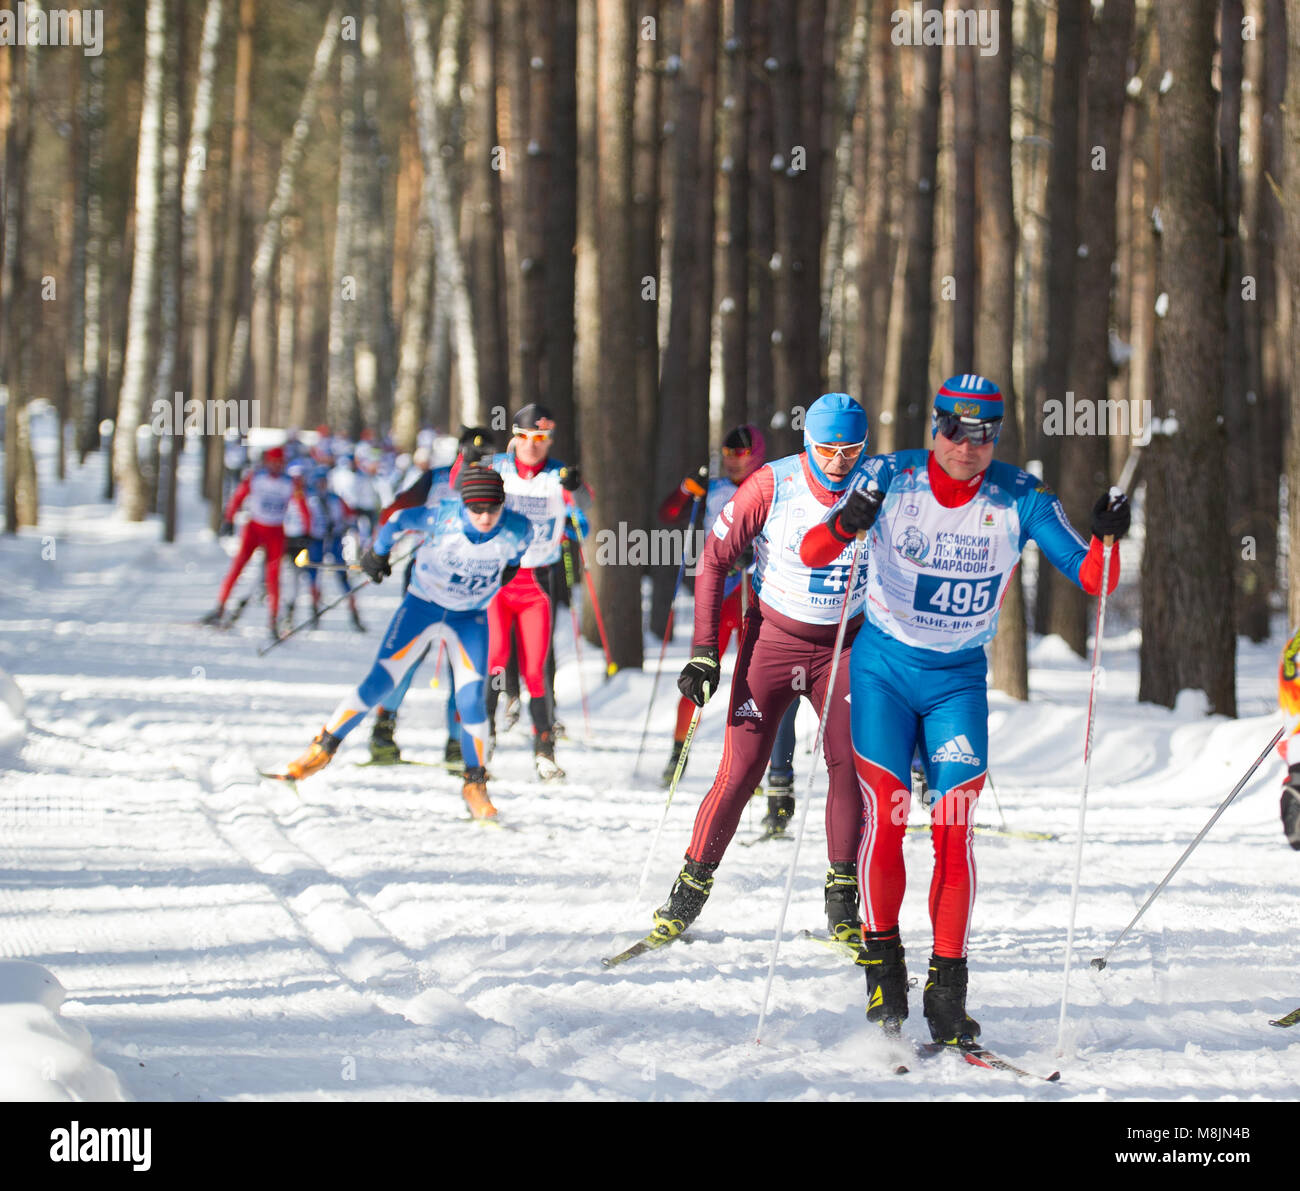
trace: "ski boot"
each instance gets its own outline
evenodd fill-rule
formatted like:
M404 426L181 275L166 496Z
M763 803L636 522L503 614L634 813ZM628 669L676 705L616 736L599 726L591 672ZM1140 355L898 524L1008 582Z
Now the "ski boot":
M225 612L223 604L218 606L198 620L200 624L219 628L228 627L225 618Z
M669 760L662 774L662 787L667 788L671 785L677 770L677 766L681 756L684 742L675 740L673 744ZM683 774L686 768L683 767Z
M825 906L830 936L841 942L860 941L862 934L862 924L859 917L859 889L857 875L857 861L833 862L826 875L825 896Z
M462 796L469 808L472 819L486 820L495 818L498 812L489 799L486 786L486 771L482 766L465 769Z
M310 621L310 628L315 629L319 627L321 611L321 605L318 599L313 601L312 610Z
M286 766L286 773L295 780L300 780L317 772L329 764L338 748L341 740L323 728L313 740L309 748L300 756Z
M519 720L522 708L521 700L518 696L508 697L504 713L504 723L503 730L507 732L513 729Z
M867 1021L879 1024L887 1034L899 1035L903 1021L908 1017L908 979L905 961L905 951L899 939L897 927L887 931L863 932L863 943L857 963L865 968L867 991Z
M453 772L465 771L462 748L459 737L453 734L449 736L444 751L444 761L448 769Z
M563 722L555 718L552 722L552 733L556 739L568 739L566 727Z
M714 881L713 874L718 866L716 863L701 863L688 858L674 883L667 902L654 912L654 932L666 938L673 938L683 933L699 915L711 891Z
M400 751L394 740L396 713L380 708L377 713L369 739L371 761L377 764L399 764L401 759Z
M795 799L792 793L794 782L793 775L780 775L770 774L767 788L768 796L768 812L760 823L767 837L784 836L794 815Z
M934 1042L946 1045L956 1045L964 1040L972 1040L979 1036L980 1025L966 1014L966 1000L968 972L966 959L932 956L924 991L924 1012Z
M533 743L534 751L534 761L538 777L543 781L549 782L562 780L566 775L554 759L554 731L549 730L535 734Z
M356 631L364 633L366 629L359 616L358 608L354 598L349 600L349 606L352 623Z
M1293 771L1283 789L1280 807L1285 836L1293 849L1300 850L1300 775Z

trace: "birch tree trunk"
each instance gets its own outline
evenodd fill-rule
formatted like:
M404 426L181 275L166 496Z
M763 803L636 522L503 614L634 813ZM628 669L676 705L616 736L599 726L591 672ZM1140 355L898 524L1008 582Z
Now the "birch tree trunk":
M137 429L146 419L145 404L150 392L151 329L158 312L158 256L161 213L159 197L164 96L164 61L166 49L166 0L148 0L146 57L136 175L135 218L135 241L123 373L113 451L113 468L120 509L128 520L141 521L149 510L148 494L137 453Z
M358 214L355 209L356 180L360 169L356 144L358 49L355 41L344 41L340 56L339 103L340 118L338 179L330 296L327 419L333 429L356 440L362 421L357 392L356 329L357 279L354 271L353 226Z
M102 181L103 142L103 86L104 68L102 55L89 58L82 116L85 141L85 246L82 357L80 370L78 444L80 460L84 464L87 454L99 445L100 402L103 389L100 335L101 311L102 263L104 248Z
M430 180L428 217L434 229L440 271L445 274L450 295L451 334L454 342L460 390L462 418L469 424L477 424L482 414L473 319L448 179L440 152L441 135L435 95L435 72L427 21L419 0L402 0L408 43L411 53L420 146L425 171Z

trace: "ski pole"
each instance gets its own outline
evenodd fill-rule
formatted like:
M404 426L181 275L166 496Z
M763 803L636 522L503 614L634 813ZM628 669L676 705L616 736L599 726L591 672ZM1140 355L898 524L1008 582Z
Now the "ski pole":
M663 810L638 882L636 898L639 901L656 852L658 843L680 778L683 772L690 749L702 711L702 706L696 705L682 747Z
M577 664L578 679L584 719L584 733L587 743L591 744L591 735L588 699L582 669L580 640L581 636L575 602L573 598L574 578L572 560L572 552L566 540L561 546L566 579L569 589L569 604L575 644L575 660Z
M296 567L301 568L311 567L323 571L355 571L361 569L358 563L337 563L311 562L307 550L303 549L294 557L293 562Z
M1198 845L1259 767L1284 736L1286 729L1285 724L1275 734L1268 744L1176 862L1167 875L1161 880L1134 917L1123 930L1103 956L1095 958L1090 962L1099 971L1105 968L1110 956L1176 873L1191 853Z
M658 662L652 685L652 691L633 770L634 776L638 773L646 742L658 685L671 635L675 612L675 603L684 576L688 550L684 546L665 625ZM690 542L693 533L696 516L701 505L701 497L697 496L693 500L691 516L688 522L686 542Z
M991 793L1000 818L1000 830L1007 831L1007 825L1003 811L996 790L992 777L991 770L986 770L985 777Z
M355 586L321 609L312 616L265 646L258 649L257 656L262 657L278 646L318 620L320 616L353 596L364 587L373 583L368 576ZM419 539L414 547L401 556L390 561L390 567L395 563L403 561L418 550L425 540L425 535L420 535Z
M1069 913L1062 995L1058 1025L1057 1057L1063 1055L1074 932L1083 854L1087 793L1089 788L1097 676L1100 668L1111 551L1114 539L1110 534L1103 538L1103 557L1086 727L1084 757L1085 769L1080 801L1077 843ZM1115 486L1110 492L1112 503L1124 493Z
M569 519L574 528L587 589L593 605L593 610L606 662L606 679L611 678L618 668L612 660L600 607L587 561L583 544L583 533L576 517L576 509L566 495L565 501L569 506Z
M816 774L816 755L820 752L833 699L859 557L864 551L862 544L867 532L861 530L857 536L850 565L843 603L831 663L831 667L814 743L814 758L809 770L808 790L800 809L793 850L782 904L774 932L772 950L755 1039L755 1045L760 1043L776 967L784 924L796 874L797 862L807 817L808 806L814 794Z

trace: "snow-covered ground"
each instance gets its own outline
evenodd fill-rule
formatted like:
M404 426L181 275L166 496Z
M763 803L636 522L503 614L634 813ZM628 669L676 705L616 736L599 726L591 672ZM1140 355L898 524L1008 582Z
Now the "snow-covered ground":
M98 460L57 486L44 469L42 528L0 541L0 661L27 699L0 701L0 956L45 967L66 991L62 1026L88 1029L108 1077L61 1085L58 1094L150 1100L285 1099L1293 1099L1300 1095L1300 1031L1271 1028L1267 1020L1300 1005L1296 960L1300 858L1286 847L1276 818L1281 763L1270 757L1100 975L1086 965L1112 941L1276 730L1273 681L1280 641L1239 649L1240 720L1207 717L1191 694L1172 712L1136 703L1136 639L1117 600L1096 735L1066 1058L1054 1058L1082 762L1088 667L1052 639L1033 645L1030 704L993 696L991 756L998 797L1009 826L1057 833L1049 843L980 836L970 1002L991 1047L1034 1071L1062 1067L1060 1085L1032 1084L941 1058L894 1077L865 1018L862 973L836 954L793 936L820 925L825 860L819 804L810 815L762 1046L753 1039L791 844L738 845L756 835L763 805L753 804L692 939L609 972L599 960L644 933L678 866L698 803L721 753L721 713L706 708L689 770L672 808L644 899L634 889L665 799L656 777L666 757L684 640L671 647L641 777L632 774L654 667L603 683L599 651L583 649L593 742L587 746L566 616L557 631L565 785L538 785L522 727L501 738L491 789L508 831L468 823L456 779L433 767L362 768L366 731L354 732L331 767L293 793L256 777L297 754L368 665L398 594L394 583L362 596L369 634L355 634L341 609L261 660L261 614L222 634L194 623L212 605L226 556L201 523L188 459L180 542L162 545L156 522L129 526L99 501ZM411 758L441 757L444 699L424 671L403 710L398 739ZM903 936L922 976L928 945L929 840L910 836ZM798 793L805 794L814 718L801 713ZM39 1022L0 1008L0 1028L29 1039ZM980 821L995 825L999 811L986 793ZM909 1034L923 1033L916 990ZM11 1051L0 1036L0 1089Z

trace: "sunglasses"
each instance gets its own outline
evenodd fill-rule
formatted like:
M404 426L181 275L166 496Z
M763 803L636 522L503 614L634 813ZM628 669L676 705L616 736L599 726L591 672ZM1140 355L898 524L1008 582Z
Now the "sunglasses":
M753 452L753 447L728 447L724 446L721 450L722 456L726 458L748 458Z
M479 514L486 514L495 512L502 507L503 502L496 502L475 501L471 502L465 502L465 507L470 513Z
M552 432L548 430L528 430L515 428L513 432L516 437L524 440L530 443L537 444L550 442L552 437Z
M936 412L935 416L937 433L956 444L969 440L973 445L985 445L996 442L1002 425L1002 418L982 420L970 418L947 412Z
M865 447L865 441L841 445L812 443L812 449L820 461L827 462L834 461L837 457L842 457L847 461L851 462L857 459Z

